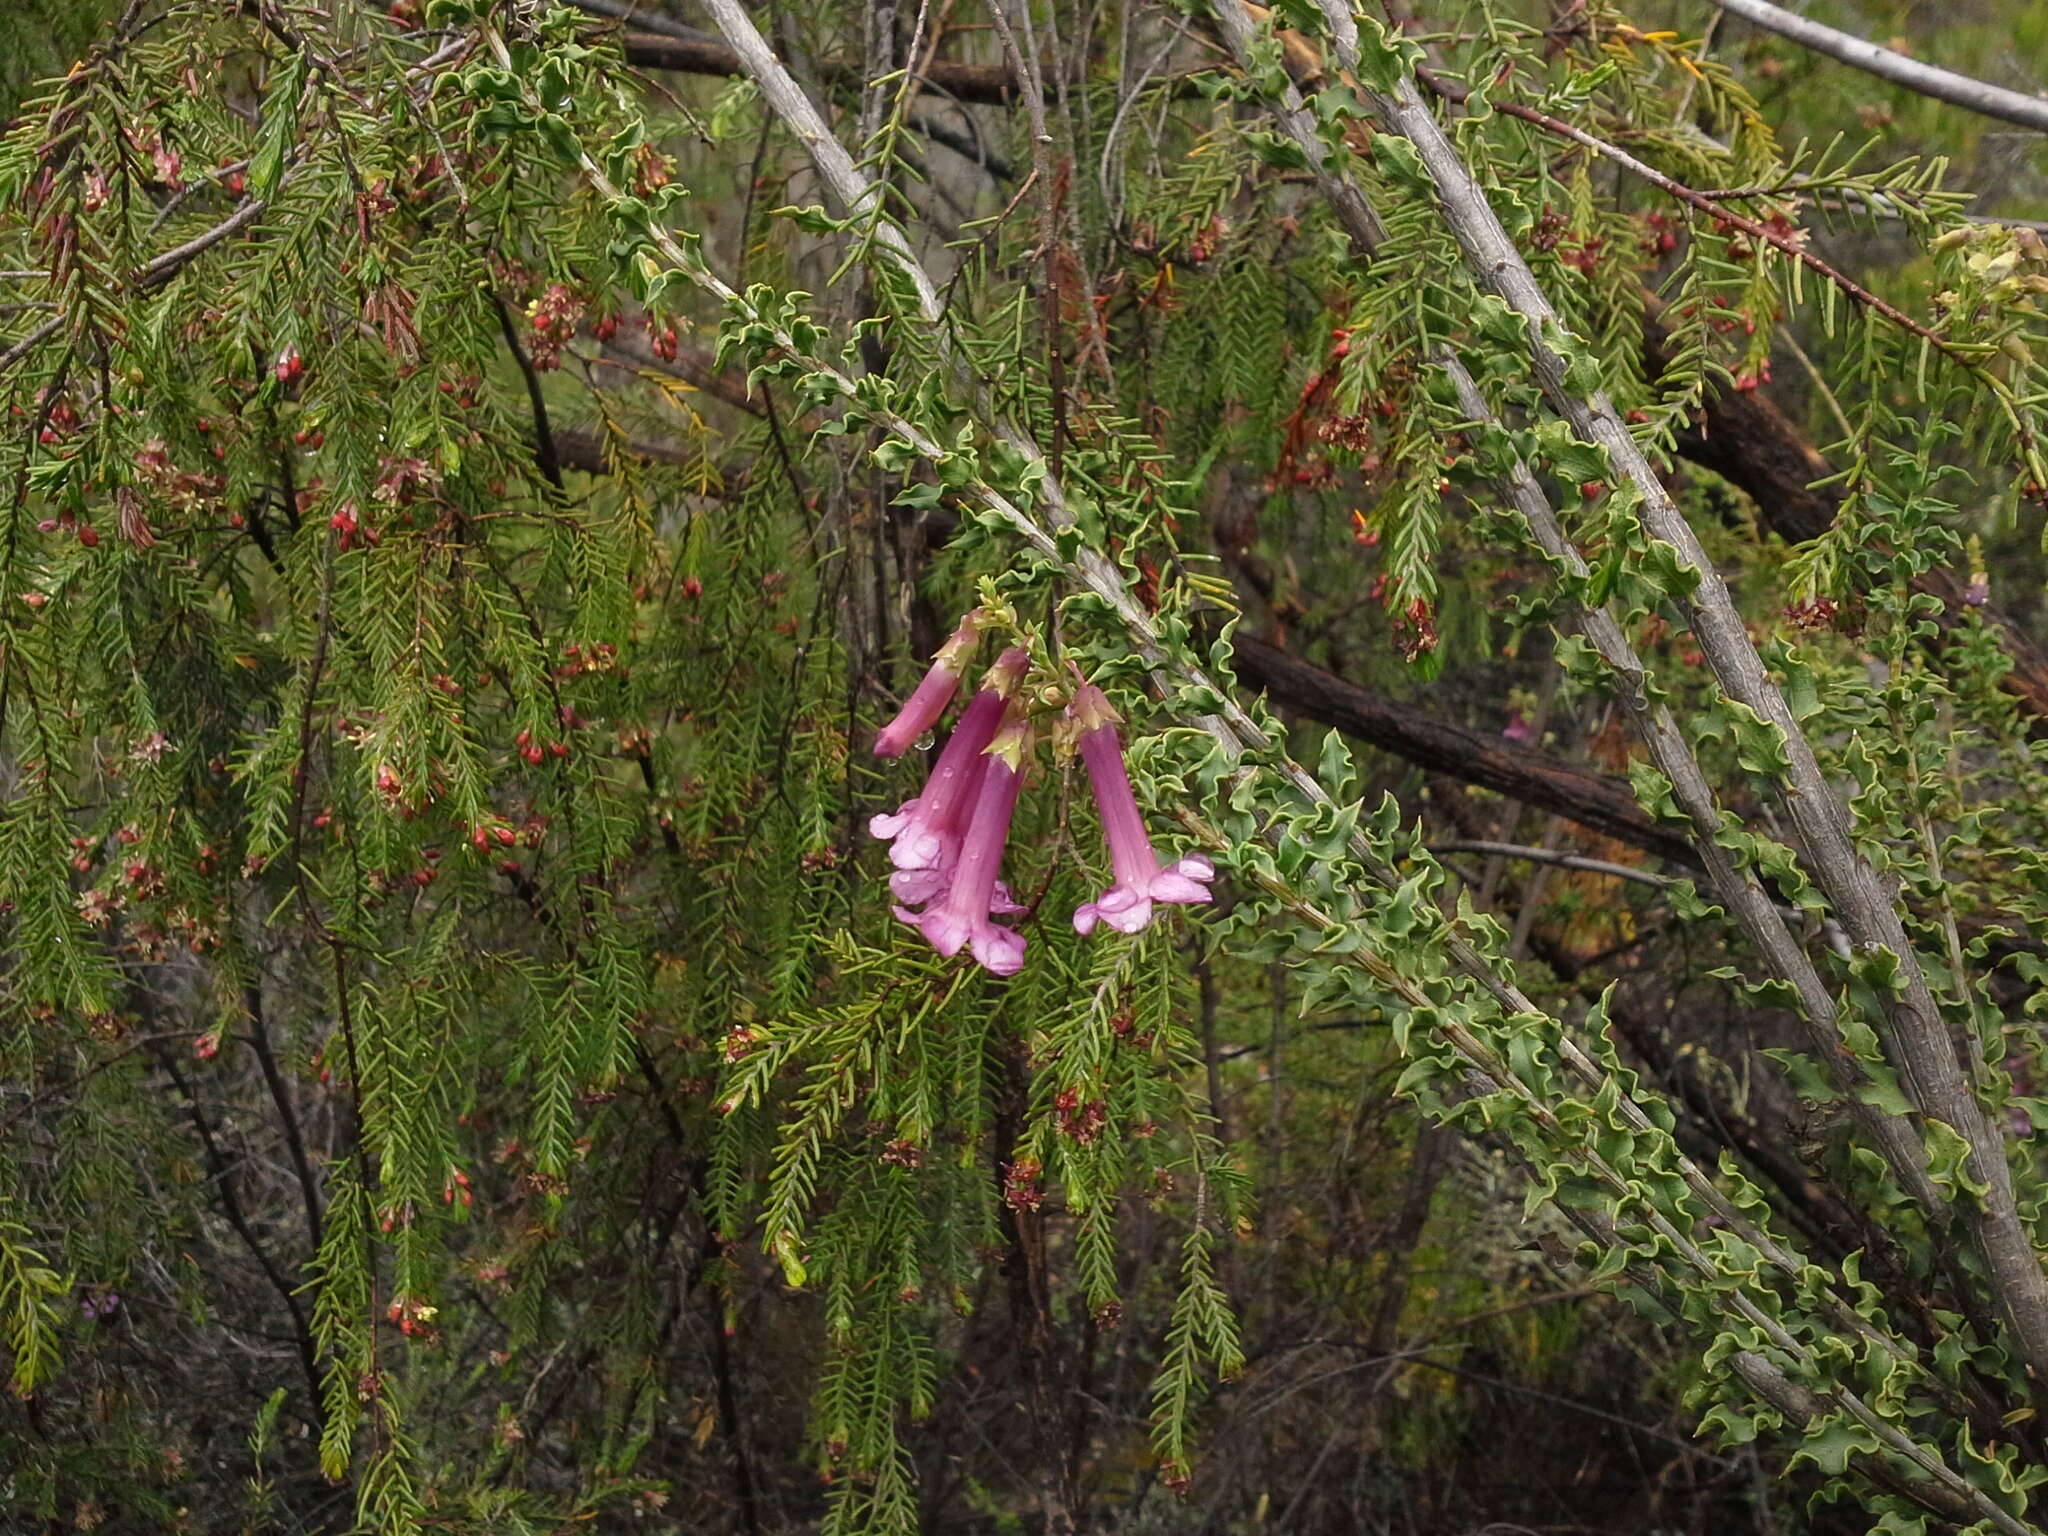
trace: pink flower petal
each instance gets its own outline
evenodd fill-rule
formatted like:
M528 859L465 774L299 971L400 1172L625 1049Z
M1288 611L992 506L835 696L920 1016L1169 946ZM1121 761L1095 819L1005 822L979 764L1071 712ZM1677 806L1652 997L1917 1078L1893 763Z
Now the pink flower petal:
M932 947L949 958L970 945L974 959L994 975L1009 976L1021 968L1025 946L1023 937L990 921L990 911L1017 911L1018 905L996 877L1030 746L1030 723L1016 703L990 697L1004 713L986 752L978 758L973 804L961 831L945 833L939 858L929 870L899 871L891 887L905 897L929 892L936 898L913 920ZM917 840L921 828L907 829L891 851L898 865L927 853ZM929 874L930 882L903 878L906 873ZM911 921L907 908L897 908L899 916Z
M937 724L953 697L976 644L980 620L978 611L964 616L961 624L933 658L933 662L897 715L879 732L872 748L877 757L901 757L916 741Z
M897 871L890 876L890 891L899 901L909 906L920 906L942 895L948 884L948 871L936 868Z
M921 799L914 799L903 803L895 813L879 813L871 817L868 826L870 834L879 839L893 839L914 820L921 806Z
M1141 931L1152 921L1154 901L1193 905L1211 900L1205 884L1214 878L1214 865L1202 854L1190 854L1163 867L1144 827L1124 761L1122 742L1115 728L1116 715L1098 689L1086 685L1077 691L1068 716L1080 727L1079 749L1088 772L1109 853L1114 885L1075 912L1075 928L1086 935L1100 921L1125 934Z
M950 958L958 954L973 939L975 924L942 905L919 915L914 921L926 939L939 953Z
M898 869L911 870L937 867L945 860L947 837L921 820L917 820L896 836L890 847L890 860Z
M1127 934L1136 934L1150 925L1154 914L1153 904L1149 899L1139 898L1115 911L1104 910L1102 919L1114 929Z
M1161 872L1151 883L1148 893L1153 901L1185 904L1204 903L1211 899L1209 891L1201 884L1169 869Z
M896 717L878 733L872 748L875 755L887 758L900 757L937 723L956 691L959 674L935 666L919 684Z
M1014 974L1022 967L1026 943L1022 936L992 923L986 923L977 928L972 941L973 958L992 974L1005 977Z

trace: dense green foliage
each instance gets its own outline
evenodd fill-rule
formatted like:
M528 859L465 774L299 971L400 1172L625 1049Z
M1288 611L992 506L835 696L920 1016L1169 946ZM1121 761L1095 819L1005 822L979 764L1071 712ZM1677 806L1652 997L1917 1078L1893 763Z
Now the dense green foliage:
M1723 21L1473 0L1407 17L1311 4L706 6L619 28L609 5L140 2L105 18L25 12L0 167L0 913L0 1526L244 1531L1462 1529L1494 1520L1587 1527L2035 1531L2047 1464L2042 1013L2048 1010L2048 663L2030 639L2048 465L2047 149ZM1036 732L1002 866L1027 950L1014 977L937 954L897 917L871 818L918 794L922 761L867 750L963 610L1030 664L1005 725ZM1132 933L1070 921L1130 873L1072 702L1084 681L1112 698L1151 839L1218 872ZM1357 683L1464 746L1367 751ZM1237 685L1271 646L1322 681ZM1991 33L2048 49L2048 16L2022 6Z

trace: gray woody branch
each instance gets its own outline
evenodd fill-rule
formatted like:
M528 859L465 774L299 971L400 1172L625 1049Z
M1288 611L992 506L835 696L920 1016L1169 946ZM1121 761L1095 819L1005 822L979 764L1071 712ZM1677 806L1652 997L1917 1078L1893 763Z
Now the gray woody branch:
M1789 766L1782 788L1785 811L1803 844L1804 861L1859 955L1873 957L1886 950L1897 959L1897 991L1879 986L1887 1054L1921 1115L1945 1122L1968 1142L1970 1173L1987 1192L1969 1208L1967 1224L2019 1350L2037 1382L2048 1382L2048 1285L2019 1212L2002 1134L1972 1091L1889 889L1852 841L1848 811L1828 783L1782 693L1771 680L1728 591L1662 482L1603 391L1580 395L1566 385L1566 362L1551 339L1565 334L1558 315L1445 133L1419 99L1413 80L1403 75L1389 92L1362 92L1385 126L1409 139L1434 186L1445 222L1461 246L1474 279L1525 319L1535 378L1549 404L1582 441L1599 446L1641 495L1643 527L1671 548L1698 579L1681 608L1724 693L1779 730ZM1354 17L1335 0L1321 0L1341 64L1357 73L1360 39ZM1225 28L1247 25L1236 7L1224 4ZM1926 1186L1924 1152L1910 1164ZM1937 1223L1952 1208L1929 1206Z
M2048 100L2000 87L1918 61L1889 49L1831 28L1761 0L1713 0L1722 10L1819 53L1912 91L1983 115L2048 133Z
M1067 569L1119 617L1148 662L1221 699L1220 712L1199 722L1227 751L1265 753L1280 777L1312 803L1331 803L1315 778L1279 751L1263 729L1195 666L1162 653L1147 615L1133 600L1116 569L1099 551L1085 550ZM764 97L811 154L833 192L850 210L871 210L877 197L735 0L705 0L706 8L763 92ZM1800 1274L1801 1261L1732 1206L1710 1177L1679 1153L1675 1161L1691 1192L1744 1235L1782 1274ZM1454 965L1510 1013L1536 1011L1532 1002L1451 926L1446 928L1445 948ZM1457 1022L1444 1022L1445 1036L1473 1068L1523 1095L1539 1118L1557 1129L1554 1117L1484 1044ZM1962 1499L2001 1530L2025 1530L1923 1448L1909 1443L1904 1453L1953 1500ZM876 221L875 248L900 265L918 293L922 313L936 324L942 318L934 287L894 226ZM973 486L966 493L1015 528L1039 551L1061 561L1054 537L1030 514L988 486ZM1686 1242L1677 1249L1708 1283L1716 1304L1754 1324L1757 1311L1746 1297L1721 1290L1719 1270ZM670 260L708 291L731 304L738 296L658 229L653 236ZM1576 1078L1595 1090L1607 1083L1606 1073L1566 1035L1559 1040L1560 1058ZM943 455L943 449L914 424L883 410L874 419L928 456ZM1853 1312L1824 1298L1831 1319L1889 1353L1895 1346ZM1360 834L1349 849L1376 881L1392 885L1399 877ZM1589 1146L1579 1145L1576 1153L1606 1184L1628 1198L1631 1185ZM1616 1108L1639 1133L1655 1135L1654 1126L1630 1096L1622 1094ZM1872 1411L1851 1391L1836 1387L1829 1399L1857 1418L1873 1423ZM1363 951L1357 958L1398 993L1412 993L1413 986ZM1043 483L1049 521L1059 528L1070 520L1051 477ZM811 369L838 373L779 333L776 343ZM997 435L1042 463L1036 444L1000 423ZM1796 1359L1807 1354L1797 1342L1773 1327L1774 1340ZM586 155L583 168L602 192L617 196ZM1645 1218L1663 1231L1669 1223L1652 1208ZM1946 1396L1939 1384L1915 1370L1928 1390ZM1354 192L1354 207L1371 217Z
M1831 1074L1853 1118L1906 1188L1930 1210L1945 1218L1948 1204L1926 1174L1919 1137L1905 1120L1861 1099L1855 1061L1841 1050L1835 999L1754 872L1737 866L1718 840L1723 814L1703 769L1668 710L1652 702L1645 684L1648 668L1607 609L1579 607L1574 622L1615 677L1617 697L1645 744L1652 761L1672 784L1674 799L1691 824L1693 846L1716 894L1776 974L1794 988L1800 1000L1800 1022L1810 1054ZM1357 185L1335 169L1315 123L1291 85L1267 104L1306 155L1341 224L1366 254L1384 244L1384 228ZM1522 515L1544 555L1583 580L1587 565L1565 535L1546 493L1526 465L1518 462L1495 486L1496 495ZM1455 351L1444 345L1431 358L1454 384L1462 408L1474 422L1500 424ZM1215 7L1218 29L1242 66L1255 37L1243 6L1224 3ZM1355 33L1348 47L1339 34L1339 62L1356 69Z

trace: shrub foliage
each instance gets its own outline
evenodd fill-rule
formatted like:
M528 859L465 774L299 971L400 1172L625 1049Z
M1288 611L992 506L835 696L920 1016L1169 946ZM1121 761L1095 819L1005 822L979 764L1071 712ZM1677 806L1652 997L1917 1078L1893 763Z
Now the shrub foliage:
M1484 1470L1560 1453L1487 1441L1497 1388L1683 1480L1694 1527L2036 1530L2048 1357L2038 1024L2048 966L2048 661L2027 634L2048 471L2048 249L2037 226L1987 215L1932 149L1968 147L1951 118L1793 141L1847 108L1769 82L1839 77L1788 46L1667 31L1613 6L1076 5L1015 0L630 14L613 4L134 1L20 102L0 150L0 913L1 1514L21 1528L548 1531L627 1516L700 1529L1429 1529L1526 1510ZM1021 662L1022 787L1002 866L1026 956L1014 977L936 953L899 916L869 819L918 794L919 763L868 751L962 610ZM1083 935L1133 845L1094 805L1068 706L1085 682L1113 702L1151 841L1215 888ZM0 28L69 49L34 11Z

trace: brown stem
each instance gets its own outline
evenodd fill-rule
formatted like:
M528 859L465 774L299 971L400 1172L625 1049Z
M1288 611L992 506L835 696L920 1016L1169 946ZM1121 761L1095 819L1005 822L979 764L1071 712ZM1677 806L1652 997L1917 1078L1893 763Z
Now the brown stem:
M1961 366L1974 371L1981 367L1976 359L1800 245L1793 234L1780 233L1673 179L1624 150L1568 122L1521 103L1496 99L1490 105L1502 114L1523 120L1593 151L1677 200L1806 266L1852 299L1937 349ZM1470 90L1418 64L1415 76L1436 95L1455 104L1469 100Z
M316 1427L324 1422L324 1407L317 1351L309 1321L302 1308L296 1287L278 1268L247 1220L226 1158L192 1088L178 1066L174 1055L160 1043L151 1046L151 1052L184 1100L188 1117L201 1143L204 1158L219 1195L222 1212L278 1295L291 1319L294 1341L309 1395L309 1416Z
M1044 1216L1040 1211L1016 1207L1006 1197L1006 1166L1014 1154L1028 1091L1022 1061L1007 1041L991 1038L987 1059L995 1116L992 1152L997 1210L1005 1247L1004 1268L1013 1343L1025 1381L1035 1450L1034 1460L1046 1536L1073 1536L1077 1478L1059 1415L1060 1367L1052 1327Z
M312 1250L317 1254L322 1242L323 1222L319 1189L288 1088L280 1070L268 1033L260 977L244 987L245 1007L249 1015L251 1048L257 1059L271 1100L279 1115L280 1123L301 1192L303 1208Z
M1697 417L1680 431L1674 444L1679 455L1723 477L1750 496L1767 526L1790 544L1822 537L1832 526L1846 498L1831 481L1835 470L1805 439L1797 425L1760 391L1740 391L1711 387L1705 389ZM1992 604L1976 607L1966 602L1962 585L1949 570L1935 567L1914 578L1912 588L1940 599L1942 610L1935 620L1944 638L1969 623L1973 610L1996 634L2014 665L2001 683L2027 716L2030 735L2048 738L2048 652L2013 619ZM1669 336L1652 307L1645 316L1645 373L1654 378L1670 367Z
M1699 868L1699 856L1682 829L1650 821L1626 781L1392 700L1289 653L1240 633L1234 640L1236 673L1244 685L1264 690L1275 703L1419 765L1498 792L1689 869Z
M690 41L641 32L629 32L622 41L627 62L637 67L710 75L738 75L745 72L740 53L719 41ZM923 71L921 81L943 94L964 103L1010 105L1020 96L1010 66L933 60ZM862 65L856 60L825 60L814 65L821 79L864 83Z
M536 368L520 343L509 312L502 299L494 292L491 299L505 342L523 377L534 427L534 459L544 478L558 492L564 488L559 457L551 428L544 395Z

